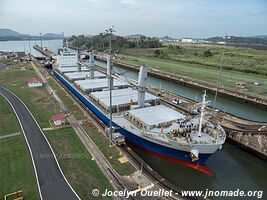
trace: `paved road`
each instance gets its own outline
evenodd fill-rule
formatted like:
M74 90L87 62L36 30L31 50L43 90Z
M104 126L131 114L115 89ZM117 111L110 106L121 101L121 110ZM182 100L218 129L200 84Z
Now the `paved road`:
M37 182L40 195L40 199L45 200L78 200L80 199L76 194L68 183L63 174L54 155L52 150L43 133L39 126L25 106L15 95L0 86L0 93L7 98L14 108L17 115L21 124L24 134L25 140L27 141L29 150L33 161L34 162L35 174L37 177Z

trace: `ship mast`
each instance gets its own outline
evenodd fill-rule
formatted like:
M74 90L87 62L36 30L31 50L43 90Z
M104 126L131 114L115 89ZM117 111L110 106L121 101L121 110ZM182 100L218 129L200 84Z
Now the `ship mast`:
M66 43L65 52L68 52L68 40L66 36Z
M201 113L199 121L199 126L198 137L201 137L201 132L203 120L204 115L204 111L205 107L208 102L206 100L206 95L207 97L206 93L206 89L204 92L202 101L201 106Z
M94 79L94 70L95 72L94 63L94 55L92 50L90 53L89 51L89 63L90 75L90 79Z

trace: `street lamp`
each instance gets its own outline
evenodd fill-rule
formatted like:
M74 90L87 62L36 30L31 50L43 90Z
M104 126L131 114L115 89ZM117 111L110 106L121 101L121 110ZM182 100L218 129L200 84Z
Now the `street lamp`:
M115 31L114 28L113 24L112 27L106 30L105 29L105 33L110 35L109 40L109 48L110 46L109 55L109 60L110 58L109 63L110 67L108 76L109 80L109 84L110 98L109 115L110 113L109 125L110 141L110 146L112 146L112 88L113 86L112 82L113 84L112 69L112 36Z
M30 35L28 39L29 51L31 57L31 44L30 39L31 41Z
M40 42L42 50L43 50L42 39L42 33L40 33Z
M222 37L224 40L224 47L222 49L222 53L220 65L219 72L218 76L216 89L215 96L213 104L213 107L212 116L214 115L216 102L218 94L218 92L221 80L222 69L223 67L224 57L226 46L226 41L227 39L231 39L231 38L228 34L224 34L226 35Z

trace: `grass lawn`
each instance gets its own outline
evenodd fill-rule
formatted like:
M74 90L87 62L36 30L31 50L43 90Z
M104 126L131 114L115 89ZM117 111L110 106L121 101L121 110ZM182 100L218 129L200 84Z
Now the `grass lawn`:
M70 113L72 113L77 120L80 120L85 118L84 115L84 113L79 109L77 105L74 105L74 103L70 98L68 94L60 88L59 87L56 83L54 79L50 78L48 81L48 83L56 92L56 93L60 98L64 104L67 108Z
M123 54L131 55L133 56L158 57L166 59L166 60L179 61L190 63L200 64L206 66L210 66L218 68L219 62L221 58L222 50L225 47L221 45L197 44L175 43L171 44L167 44L165 48L159 48L156 53L154 49L127 49L122 51ZM249 48L244 48L229 46L225 50L224 65L224 69L243 72L254 73L265 75L267 75L267 51L261 50L257 50ZM207 51L209 51L211 56L205 56Z
M60 164L62 167L65 175L68 180L75 190L79 195L83 199L105 199L102 197L92 197L92 189L97 188L102 192L106 189L113 190L112 186L107 179L100 170L95 160L92 160L92 156L88 152L72 128L66 128L50 131L45 131L45 133L56 154Z
M136 170L131 163L127 162L128 163L121 164L118 160L121 156L119 150L115 147L110 148L109 145L109 141L107 137L105 136L100 132L99 133L95 127L90 127L90 125L88 124L83 124L82 126L87 133L93 141L101 151L106 158L107 158L110 163L114 168L120 175L129 175L136 171Z
M199 82L206 84L212 83L215 86L217 82L218 74L218 69L214 67L210 66L206 66L195 64L191 64L183 62L163 59L162 58L134 56L123 55L124 59L120 61L130 64L137 65L147 64L149 68L152 68L179 75L193 80ZM242 92L245 93L257 95L263 98L267 98L267 76L255 74L245 73L227 70L223 70L221 78L221 84L226 88L236 91L236 81L244 81L248 83L246 87L247 90L243 90ZM259 82L259 85L254 85L253 82Z
M26 144L22 135L18 135L13 137L0 140L0 198L2 199L5 194L11 193L19 190L23 190L26 194L26 199L37 199L39 198L37 186L33 168L32 165L30 156L27 149Z
M21 71L20 69L12 69L1 71L0 76L0 85L8 89L13 92L20 97L29 108L42 128L48 127L49 123L48 121L52 115L58 114L60 111L56 106L48 92L45 87L29 88L27 86L27 79L33 77L37 77L33 69L29 69Z
M4 97L1 94L0 97L0 136L9 134L19 132L20 130L20 128L18 122L14 113L11 107Z
M72 113L77 120L81 120L85 118L84 115L84 113L77 107L79 106L73 105L73 102L67 94L58 86L56 82L53 78L48 78L50 79L47 79L48 84L55 90L57 94L63 102L64 104L67 108L68 112ZM33 63L39 70L42 75L44 75L48 73L42 68L41 67L38 62L33 61Z
M98 188L103 191L105 188L112 189L112 187L95 162L91 160L91 156L80 141L75 132L70 128L50 131L48 135L51 143L56 152L61 155L59 159L62 167L67 177L79 195L84 199L90 199L91 189ZM28 69L22 71L14 66L12 69L1 71L0 76L0 85L9 89L21 98L29 108L37 120L41 127L48 127L48 121L52 115L58 113L59 111L45 87L33 88L28 88L26 81L28 78L37 77L34 70ZM2 196L2 188L4 193L11 192L14 190L22 189L23 179L21 179L22 175L26 175L25 184L25 191L29 191L29 199L36 199L38 198L33 196L33 191L26 187L34 188L35 184L28 181L29 177L27 170L29 170L33 173L32 168L28 166L26 170L23 166L26 163L19 164L18 160L27 161L26 154L17 148L25 148L25 144L23 140L21 140L17 147L11 143L6 144L2 141L12 140L14 137L1 141L1 161L0 165L1 171L0 181L1 185L0 190ZM19 142L17 135L15 141ZM10 178L9 182L8 182L6 177ZM11 151L10 155L6 153ZM14 157L10 156L14 153ZM5 184L5 188L1 186ZM11 163L7 165L4 163Z

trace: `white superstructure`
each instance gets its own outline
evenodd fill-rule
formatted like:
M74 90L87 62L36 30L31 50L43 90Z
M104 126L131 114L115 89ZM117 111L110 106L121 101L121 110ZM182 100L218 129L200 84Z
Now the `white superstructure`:
M78 60L78 54L74 52L67 52L61 51L60 54L54 57L56 60L57 65L60 67L72 67L77 66Z

